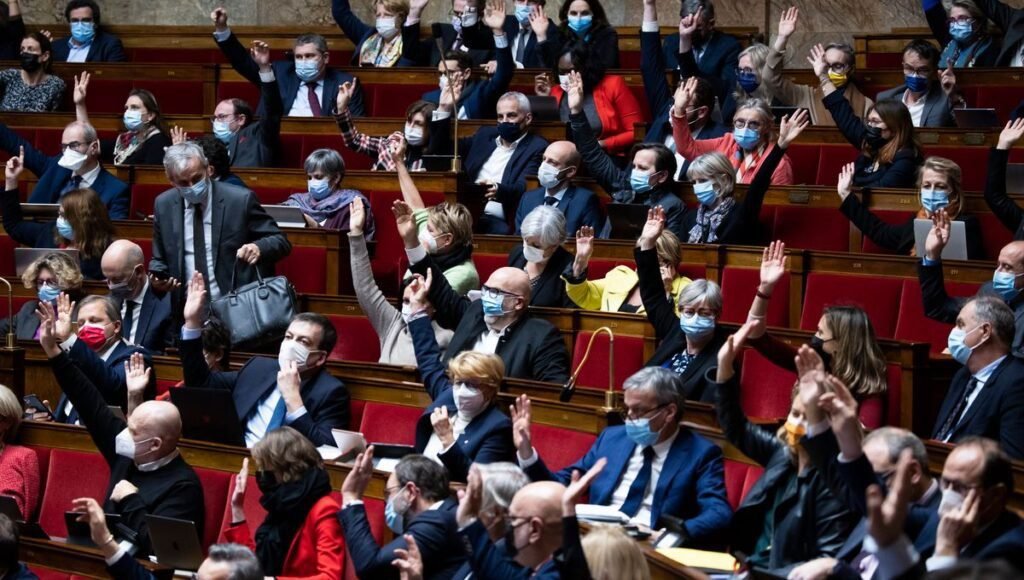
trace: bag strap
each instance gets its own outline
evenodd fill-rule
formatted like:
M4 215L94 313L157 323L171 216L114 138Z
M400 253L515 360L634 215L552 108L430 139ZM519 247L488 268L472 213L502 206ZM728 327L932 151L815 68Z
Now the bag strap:
M232 271L231 284L231 289L230 293L234 294L237 290L236 279L236 275L239 264L249 265L248 263L243 261L236 256ZM264 285L264 281L258 266L252 265L254 268L257 276L258 282L260 286Z

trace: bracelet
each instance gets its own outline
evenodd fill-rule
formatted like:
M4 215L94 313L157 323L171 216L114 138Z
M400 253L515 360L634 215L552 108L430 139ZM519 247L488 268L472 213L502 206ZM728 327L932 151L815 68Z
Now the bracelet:
M107 539L103 541L100 545L106 545L115 542L116 544L114 534L110 533Z
M748 320L763 320L767 317L764 315L756 315L752 313L748 313Z
M763 294L765 293L761 292L759 288L756 291L756 297L766 300L770 300L771 299L771 295Z

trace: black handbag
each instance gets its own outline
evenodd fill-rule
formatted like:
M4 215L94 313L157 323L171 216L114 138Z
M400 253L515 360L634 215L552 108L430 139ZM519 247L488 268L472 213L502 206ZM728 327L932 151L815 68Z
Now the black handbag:
M257 350L264 345L280 342L290 322L297 310L297 303L295 289L285 276L277 276L264 279L256 266L257 281L246 284L240 288L236 287L236 273L240 262L237 258L232 272L231 291L211 302L212 313L222 321L230 333L232 348L244 350Z

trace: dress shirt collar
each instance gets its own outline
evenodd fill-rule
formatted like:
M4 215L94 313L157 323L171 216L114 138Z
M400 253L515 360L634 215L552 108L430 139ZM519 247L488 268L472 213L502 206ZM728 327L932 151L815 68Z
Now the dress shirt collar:
M1004 355L978 371L977 373L974 373L973 378L978 381L979 384L983 386L988 380L994 372L997 367L998 367L1008 355Z
M82 181L81 187L92 187L100 172L102 168L101 164L97 163L97 165L92 169L81 175Z
M553 189L547 189L545 192L545 197L554 197L560 202L563 198L566 192L570 185L570 180L566 180L560 185Z
M502 141L500 135L495 137L495 141L496 145L500 148L510 149L514 150L518 145L529 133L529 130L523 132L521 136L509 145L505 146Z

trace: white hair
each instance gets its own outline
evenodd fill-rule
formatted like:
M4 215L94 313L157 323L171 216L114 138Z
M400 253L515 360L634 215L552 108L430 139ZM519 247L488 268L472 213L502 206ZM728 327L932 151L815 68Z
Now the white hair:
M522 238L536 237L542 246L546 248L562 244L566 238L566 220L564 214L559 210L549 205L540 205L527 214L521 225Z
M522 93L517 91L510 91L505 93L500 97L499 101L510 100L515 100L517 103L519 111L523 115L531 113L531 106L528 97Z
M165 152L164 163L165 170L168 175L178 175L185 170L192 160L199 159L203 168L209 167L208 161L201 147L193 142L189 141L168 147Z

